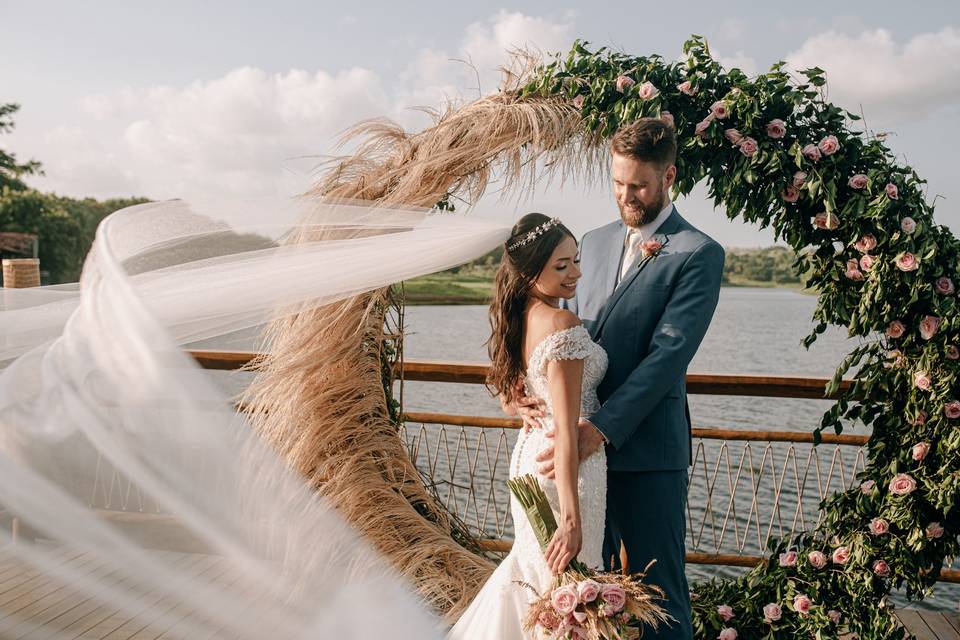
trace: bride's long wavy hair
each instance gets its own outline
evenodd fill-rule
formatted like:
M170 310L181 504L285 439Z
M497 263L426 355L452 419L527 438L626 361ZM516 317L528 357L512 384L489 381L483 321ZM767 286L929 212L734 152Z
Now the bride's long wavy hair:
M525 374L526 365L523 355L524 314L530 290L555 249L565 237L575 237L561 222L553 225L534 239L511 250L510 247L540 225L552 219L542 213L529 213L521 218L512 229L511 235L504 245L503 256L495 277L494 297L489 307L489 320L491 327L491 335L486 344L492 365L486 379L487 386L494 394L502 394L509 400L515 399L516 387Z

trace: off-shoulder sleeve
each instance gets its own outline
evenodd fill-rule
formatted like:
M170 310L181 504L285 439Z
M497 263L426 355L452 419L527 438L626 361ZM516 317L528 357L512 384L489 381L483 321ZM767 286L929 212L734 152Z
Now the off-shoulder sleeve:
M545 337L539 346L539 367L541 371L545 371L547 362L551 360L575 360L587 358L590 353L590 346L592 342L588 332L582 325L573 327L555 332Z

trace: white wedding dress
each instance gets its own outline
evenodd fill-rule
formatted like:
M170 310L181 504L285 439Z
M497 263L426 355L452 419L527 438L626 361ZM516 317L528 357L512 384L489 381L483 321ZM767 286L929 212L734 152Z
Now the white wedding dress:
M527 606L533 595L527 585L543 593L551 588L553 578L532 528L523 509L511 494L511 512L516 533L513 547L451 630L449 640L518 640L532 636L521 629ZM552 409L547 380L547 364L550 360L584 359L581 393L581 415L588 416L600 408L596 390L606 371L608 360L606 352L592 340L584 327L579 326L551 333L535 347L528 362L526 384L528 394L545 399L547 406L544 428L521 432L511 455L510 476L537 475L556 515L560 512L555 481L538 476L536 455L551 444L545 433L553 428ZM606 499L606 454L602 448L580 464L578 475L579 502L583 532L582 547L577 559L592 568L601 569Z

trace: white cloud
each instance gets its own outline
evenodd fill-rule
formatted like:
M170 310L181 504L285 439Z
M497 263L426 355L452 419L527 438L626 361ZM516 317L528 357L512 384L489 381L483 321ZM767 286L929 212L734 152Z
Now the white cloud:
M43 158L47 175L44 187L62 192L96 195L140 194L155 198L188 197L192 194L228 191L256 195L302 188L305 179L289 172L297 158L329 152L337 135L356 121L389 113L391 103L378 75L357 67L335 74L297 70L271 75L257 68L244 67L207 82L198 81L184 87L159 86L142 89L125 89L112 94L88 97L81 102L82 122L49 131L32 155Z
M509 63L509 50L524 49L544 54L566 51L574 39L573 14L567 13L560 21L502 10L487 20L469 24L456 53L432 49L422 49L402 77L416 86L448 91L454 88L471 91L471 96L493 93L500 85L502 78L500 68ZM449 98L455 99L462 96L445 94Z
M861 104L871 127L886 126L932 112L946 105L955 104L960 97L960 65L955 63L960 56L960 30L948 26L938 32L920 34L899 45L888 30L881 29L866 31L853 35L832 31L810 38L796 51L787 56L788 66L794 70L817 66L827 70L829 100L857 114Z
M421 128L428 119L410 108L418 106L442 107L445 102L475 99L478 80L486 93L495 89L500 76L496 68L507 61L507 48L526 47L548 51L565 49L574 38L571 17L556 21L502 10L487 20L467 26L455 53L422 48L395 86L368 69L354 68L339 72L292 70L274 75L253 67L237 68L218 78L193 82L187 85L128 88L81 99L73 122L54 127L27 143L21 154L42 159L48 176L31 182L40 188L67 194L101 197L136 194L158 199L227 193L255 196L299 191L307 186L319 154L331 153L339 134L362 119L387 115L408 128ZM471 60L477 72L452 59Z

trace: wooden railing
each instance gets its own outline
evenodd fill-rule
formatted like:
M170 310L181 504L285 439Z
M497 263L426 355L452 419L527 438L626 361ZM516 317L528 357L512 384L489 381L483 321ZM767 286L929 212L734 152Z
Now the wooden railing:
M770 430L742 430L696 427L692 431L696 444L690 482L700 481L699 491L706 496L707 505L688 505L688 530L694 543L686 558L689 563L749 567L766 561L760 554L722 552L726 534L734 537L737 551L745 550L749 529L756 530L758 547L762 549L765 536L792 534L808 528L802 503L814 482L817 503L834 491L852 486L856 469L865 466L862 447L869 441L866 435L822 434L820 447L813 447L813 433ZM490 526L502 534L508 518L504 489L493 486L498 473L504 473L509 454L507 434L521 426L517 419L408 411L404 435L412 458L429 482L438 469L469 474L469 486L464 486L452 477L436 481L435 488L444 487L447 494L440 496L455 512L459 509L476 516L472 528L481 533ZM845 380L834 395L824 394L828 379L816 378L689 374L686 381L689 394L830 400L851 387ZM473 384L483 384L487 365L450 362L405 361L397 372L404 381ZM207 370L236 370L253 362L258 354L247 352L193 351L192 356ZM770 520L761 524L761 482L773 482ZM510 540L483 537L481 547L498 553L510 550ZM940 580L960 583L960 569L944 567ZM737 492L746 483L750 492L741 500L749 504L738 513ZM714 554L698 550L711 532L715 543ZM784 526L782 508L793 509L793 521ZM789 492L795 503L783 507L784 496ZM488 486L475 485L474 477L482 475ZM717 459L708 463L708 449ZM739 460L733 443L740 443ZM783 443L783 448L774 448L773 443ZM703 517L695 522L694 511ZM776 456L783 455L782 468ZM494 522L487 520L492 511Z

